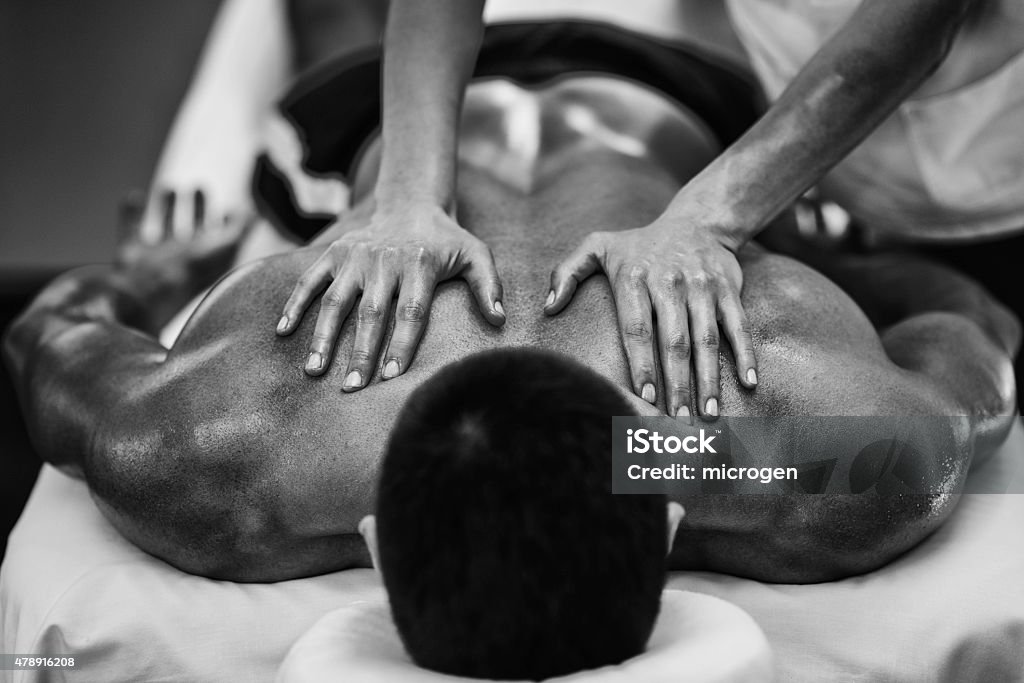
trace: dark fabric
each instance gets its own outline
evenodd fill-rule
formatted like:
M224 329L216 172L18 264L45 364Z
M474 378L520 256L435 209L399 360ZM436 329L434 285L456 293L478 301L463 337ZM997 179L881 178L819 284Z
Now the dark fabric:
M736 139L759 117L765 103L754 78L744 71L691 45L660 40L608 25L591 22L565 22L500 24L487 28L474 74L477 78L506 77L529 87L568 73L601 73L629 78L656 89L694 111L710 127L724 147ZM302 77L278 105L282 115L296 127L305 145L304 168L313 175L348 176L366 140L378 129L380 121L380 49L370 48L330 61ZM328 223L331 217L304 217L295 209L286 180L274 171L268 158L260 158L253 186L258 207L281 228L304 242Z
M0 361L0 445L0 544L0 557L5 552L8 535L19 517L36 479L42 462L32 447L11 377L5 364ZM60 270L41 269L29 271L0 271L0 334L4 333L17 316L22 313L42 287L58 275Z
M920 248L918 252L942 262L968 275L979 282L994 296L1014 312L1020 321L1024 321L1024 278L1022 274L1022 259L1024 255L1024 233L1010 238L976 244ZM1024 386L1024 366L1021 353L1015 360L1015 374L1018 388Z

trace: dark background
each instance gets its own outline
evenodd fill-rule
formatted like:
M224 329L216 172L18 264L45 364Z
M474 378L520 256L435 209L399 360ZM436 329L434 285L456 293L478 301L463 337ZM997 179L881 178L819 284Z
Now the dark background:
M115 207L128 190L147 187L162 145L220 0L1 0L0 5L0 299L0 328L5 328L41 284L65 267L109 260L113 250ZM38 471L39 461L29 448L6 368L0 370L0 554Z

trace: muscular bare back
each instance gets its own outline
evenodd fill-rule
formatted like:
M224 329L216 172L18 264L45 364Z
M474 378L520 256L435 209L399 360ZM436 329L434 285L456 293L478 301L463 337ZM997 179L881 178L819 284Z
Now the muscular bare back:
M440 367L480 350L522 346L550 349L579 359L619 386L640 414L664 413L664 402L652 407L631 392L610 289L603 275L585 280L568 309L553 318L542 314L551 265L590 231L633 228L654 220L681 185L717 153L701 124L676 105L630 82L581 76L527 92L501 80L477 84L470 93L464 117L458 211L461 224L492 247L503 282L507 324L498 330L483 321L464 282L440 285L426 334L410 369L395 379L381 381L379 371L367 388L351 395L341 392L345 364L337 359L323 376L312 379L301 370L313 326L312 310L291 337L277 337L272 329L286 293L321 250L316 245L249 264L225 276L197 309L164 362L134 382L110 413L115 416L92 442L94 466L84 468L97 502L120 530L143 548L191 572L254 580L279 579L337 569L367 561L355 530L360 517L371 511L376 469L392 423L408 394ZM828 279L800 263L751 246L740 255L745 279L743 302L751 325L762 381L754 392L740 386L731 371L722 371L722 415L851 415L902 412L948 414L963 409L934 382L892 363L876 330L858 306ZM720 496L714 501L689 501L678 564L786 580L825 576L763 559L778 543L763 532L784 513L779 502L750 502ZM914 529L889 541L888 556L917 542L948 510L915 518ZM351 320L341 335L339 358L344 358L353 341ZM779 557L807 550L815 538L802 536ZM364 186L375 165L370 152L355 185Z

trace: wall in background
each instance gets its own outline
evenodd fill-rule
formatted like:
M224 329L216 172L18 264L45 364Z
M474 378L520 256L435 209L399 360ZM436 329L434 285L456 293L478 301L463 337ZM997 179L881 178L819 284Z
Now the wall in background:
M146 188L168 129L220 0L1 0L0 11L0 271L47 268L110 260L114 242L114 222L118 201L128 190Z

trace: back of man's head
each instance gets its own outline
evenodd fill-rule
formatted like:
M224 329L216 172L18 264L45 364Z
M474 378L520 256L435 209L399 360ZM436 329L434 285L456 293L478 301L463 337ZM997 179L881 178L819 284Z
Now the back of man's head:
M540 679L621 662L642 652L656 620L665 574L667 527L664 496L611 495L611 416L635 414L615 388L591 370L558 355L522 349L482 353L444 368L412 394L393 428L382 468L377 510L379 561L395 624L410 656L419 666L455 675L501 679Z

